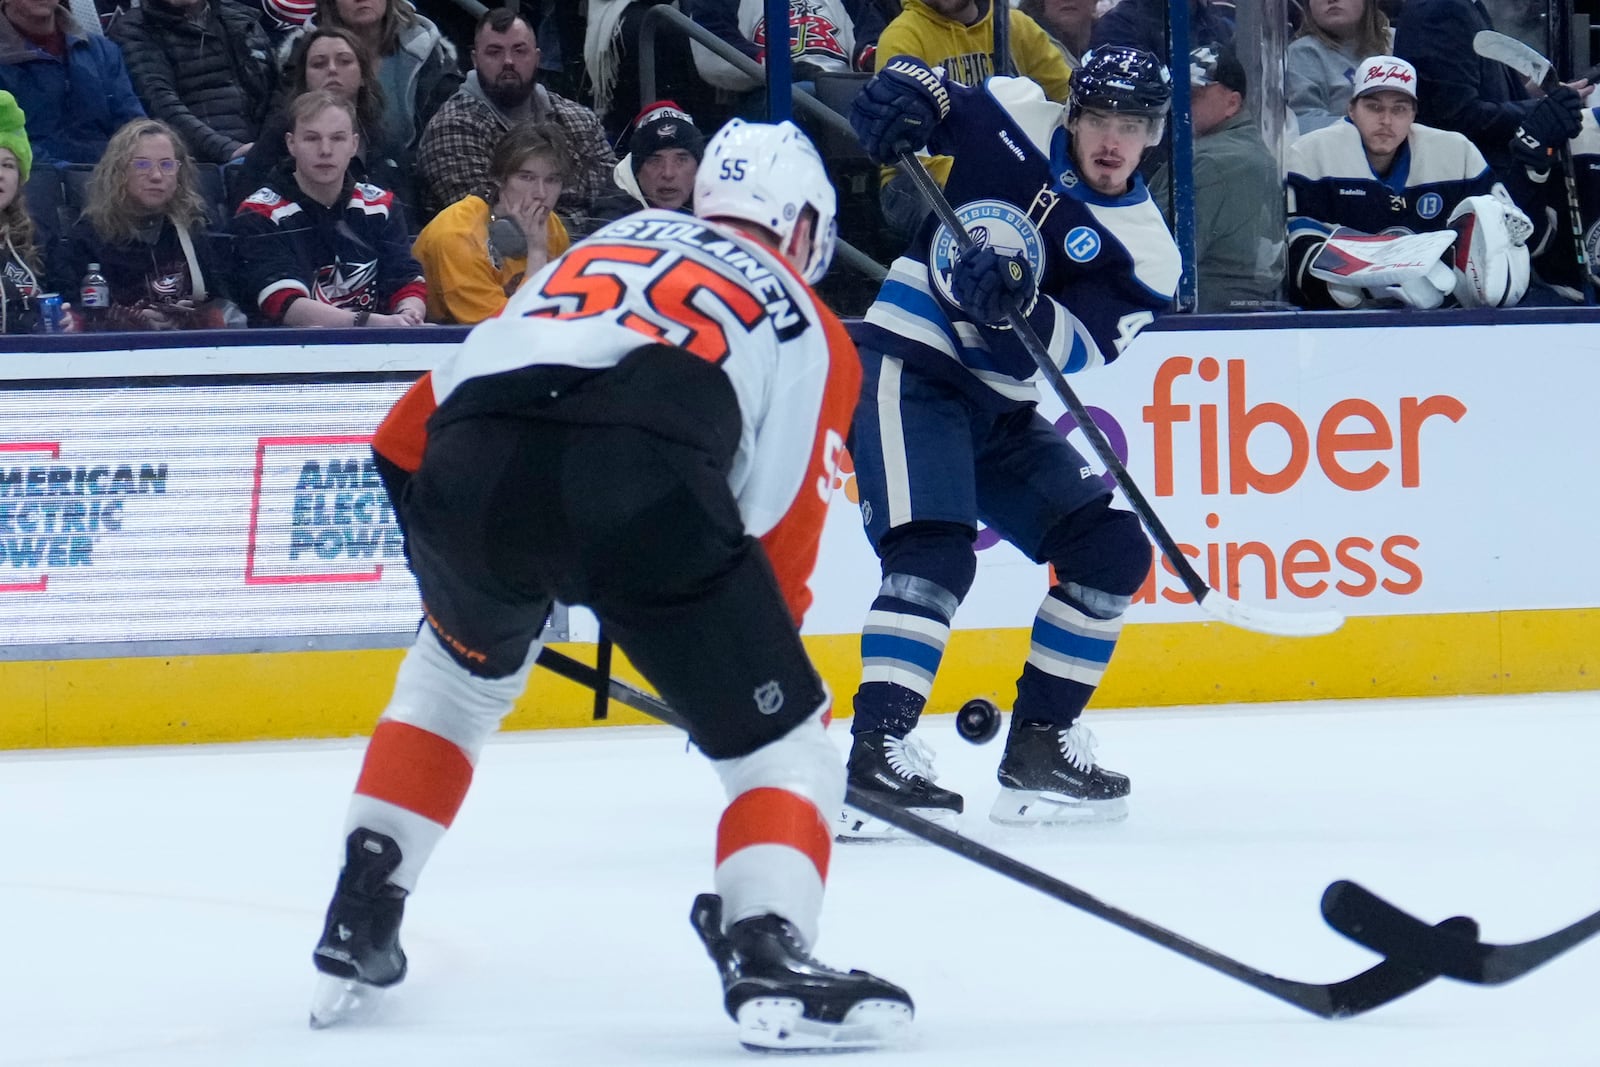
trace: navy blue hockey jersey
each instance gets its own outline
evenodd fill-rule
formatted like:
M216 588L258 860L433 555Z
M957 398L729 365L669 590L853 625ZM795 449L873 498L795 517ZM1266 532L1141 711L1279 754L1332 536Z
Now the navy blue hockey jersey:
M1286 158L1289 238L1288 263L1291 298L1305 307L1332 307L1324 283L1310 276L1307 269L1327 236L1340 226L1371 234L1402 234L1432 232L1447 228L1450 213L1467 197L1496 192L1509 201L1509 196L1477 148L1464 135L1414 123L1386 176L1375 175L1365 153L1358 128L1347 119L1299 137L1290 147Z
M1123 197L1103 197L1080 180L1069 155L1070 136L1060 123L1062 106L1045 100L1039 86L1025 79L991 78L979 89L947 83L952 105L927 150L955 158L944 192L976 240L1002 251L1023 253L1031 267L1041 297L1028 319L1058 365L1068 374L1113 361L1138 331L1171 306L1182 265L1177 249L1141 179ZM989 327L968 317L951 295L951 270L957 254L952 233L931 216L903 255L895 261L857 337L862 344L965 385L976 381L1008 400L1037 400L1034 361L1008 328Z

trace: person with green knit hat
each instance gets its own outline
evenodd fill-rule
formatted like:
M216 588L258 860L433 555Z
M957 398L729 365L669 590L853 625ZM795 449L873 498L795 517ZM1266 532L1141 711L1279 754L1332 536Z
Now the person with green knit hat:
M42 289L37 276L43 265L35 243L34 225L26 210L21 191L31 172L33 155L25 125L25 114L11 92L0 90L0 333L32 333L38 322L36 301Z
M25 128L25 115L15 98L10 92L0 90L0 148L10 151L16 161L22 182L26 182L31 174L32 160L32 151Z

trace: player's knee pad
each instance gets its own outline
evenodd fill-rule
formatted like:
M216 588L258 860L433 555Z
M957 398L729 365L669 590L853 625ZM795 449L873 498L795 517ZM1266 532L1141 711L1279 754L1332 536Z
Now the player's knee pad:
M782 789L810 800L826 817L842 803L845 791L845 765L832 741L828 738L820 710L782 736L746 755L713 763L724 785L726 794L730 801L751 790L761 788Z
M974 531L960 524L944 522L915 522L891 531L880 541L879 550L885 587L879 595L890 595L940 611L947 620L970 590L976 573L976 554L973 545Z
M1147 577L1151 566L1151 547L1135 514L1111 507L1104 499L1072 513L1048 532L1040 549L1044 559L1054 567L1058 579L1081 604L1092 613L1107 618L1121 614Z
M440 642L430 626L424 625L400 666L392 699L383 713L383 719L402 722L439 735L459 746L474 762L485 741L496 730L526 686L531 671L542 645L534 642L523 665L515 672L502 678L488 679L472 674L456 661Z

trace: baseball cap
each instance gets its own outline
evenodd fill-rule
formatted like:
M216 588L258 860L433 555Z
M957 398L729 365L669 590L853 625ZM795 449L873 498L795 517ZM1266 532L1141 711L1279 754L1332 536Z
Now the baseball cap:
M1246 75L1243 66L1231 50L1220 44L1211 43L1195 48L1190 52L1190 84L1196 88L1219 84L1242 94L1247 91Z
M1365 59L1355 68L1353 99L1370 92L1385 91L1397 91L1416 99L1416 70L1409 62L1394 56L1380 55Z

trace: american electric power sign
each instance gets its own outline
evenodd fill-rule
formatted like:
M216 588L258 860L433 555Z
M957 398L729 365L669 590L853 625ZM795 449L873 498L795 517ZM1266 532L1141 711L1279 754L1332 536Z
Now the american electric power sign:
M1573 564L1591 538L1596 507L1587 489L1600 462L1591 400L1600 393L1600 356L1570 344L1574 326L1146 333L1110 368L1074 377L1073 384L1185 552L1213 586L1257 601L1329 606L1372 615L1600 605L1600 574ZM30 646L117 642L405 634L415 629L420 610L394 514L369 454L369 436L406 381L222 384L170 378L148 384L0 383L0 644ZM843 457L816 577L808 633L849 633L858 628L878 581L877 566L861 532L850 463ZM1047 581L1046 572L982 530L978 580L955 622L967 628L1028 626ZM1157 559L1129 621L1196 620L1178 579ZM1047 395L1039 410L1099 465L1060 404Z

